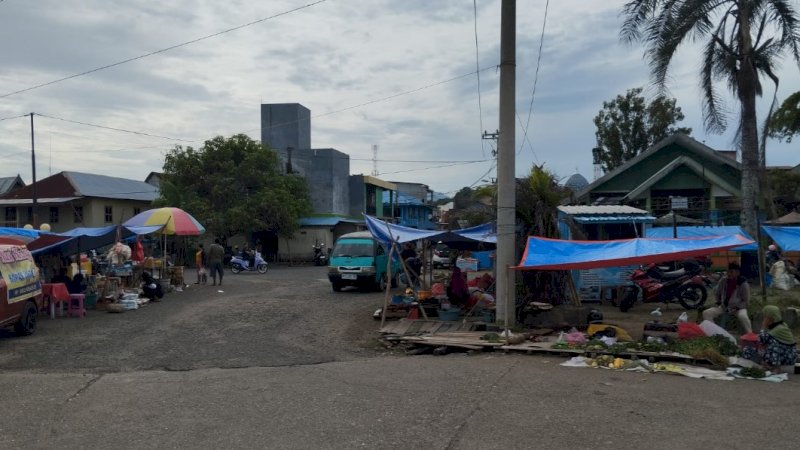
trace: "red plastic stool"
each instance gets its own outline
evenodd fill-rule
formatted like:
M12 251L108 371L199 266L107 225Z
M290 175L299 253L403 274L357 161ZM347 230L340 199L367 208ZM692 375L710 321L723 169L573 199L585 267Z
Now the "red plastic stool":
M85 294L70 294L70 299L67 306L67 316L86 317L86 311L84 305Z

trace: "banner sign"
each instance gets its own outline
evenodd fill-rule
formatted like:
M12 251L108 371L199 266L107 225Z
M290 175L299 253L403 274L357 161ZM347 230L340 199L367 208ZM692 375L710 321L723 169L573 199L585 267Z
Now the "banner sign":
M35 296L41 294L41 282L39 276L39 271L34 262L31 253L25 246L5 245L0 245L0 275L5 281L7 288L7 300L9 304L25 300Z

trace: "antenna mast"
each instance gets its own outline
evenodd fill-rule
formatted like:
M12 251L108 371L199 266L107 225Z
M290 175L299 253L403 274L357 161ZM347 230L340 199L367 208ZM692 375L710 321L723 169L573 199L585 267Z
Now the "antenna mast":
M379 148L377 144L372 145L373 158L372 160L373 164L372 175L373 176L377 177L379 173L378 174L377 158L378 152L378 148Z

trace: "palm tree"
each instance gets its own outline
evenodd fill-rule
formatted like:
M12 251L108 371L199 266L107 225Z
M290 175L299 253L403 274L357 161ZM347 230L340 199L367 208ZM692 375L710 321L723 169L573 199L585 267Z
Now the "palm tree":
M800 64L800 26L792 1L786 0L632 0L625 4L622 14L625 18L620 34L622 40L630 43L641 42L646 46L645 56L648 60L655 84L660 88L665 87L671 61L679 46L686 41L705 41L700 76L705 124L707 131L720 133L727 127L720 95L715 87L716 81L725 81L729 90L737 97L740 108L738 132L742 157L742 204L741 223L746 230L753 233L756 226L756 203L759 192L759 175L764 162L763 151L759 151L759 137L756 113L756 98L763 94L762 79L766 76L774 82L777 90L778 79L773 69L787 51Z

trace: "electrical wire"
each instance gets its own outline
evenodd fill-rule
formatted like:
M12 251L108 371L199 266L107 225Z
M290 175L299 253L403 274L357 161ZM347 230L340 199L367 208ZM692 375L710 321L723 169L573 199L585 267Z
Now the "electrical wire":
M477 24L477 0L473 0L474 24L475 47L476 61L477 92L478 96L479 119L480 125L481 148L483 157L486 156L483 136L484 128L482 118L482 110L481 87L480 75L479 52L479 46Z
M18 94L33 90L90 74L96 72L121 65L192 44L238 30L254 25L317 5L327 0L319 0L282 12L214 33L144 54L98 67L89 70L64 77L1 95L0 98L6 98Z
M527 139L533 108L536 90L537 85L543 46L545 32L549 7L549 0L546 1L542 29L540 38L540 42L532 91L527 120L524 130L523 141L517 154L520 153L524 144ZM536 158L535 151L531 145L530 148Z
M28 116L27 114L25 115L14 116L10 117L0 118L0 121L4 121L13 119L26 117Z
M57 117L39 113L35 113L35 115L42 117L65 122L114 131L123 132L132 134L158 138L175 141L190 142L195 142L193 141L179 138L157 135L149 133L101 125L86 122L76 121L59 117Z
M401 173L420 171L441 168L450 167L462 165L473 164L478 161L473 161L471 162L459 162L450 164L435 166L425 167L427 168L412 169L380 173L380 175L394 174Z

